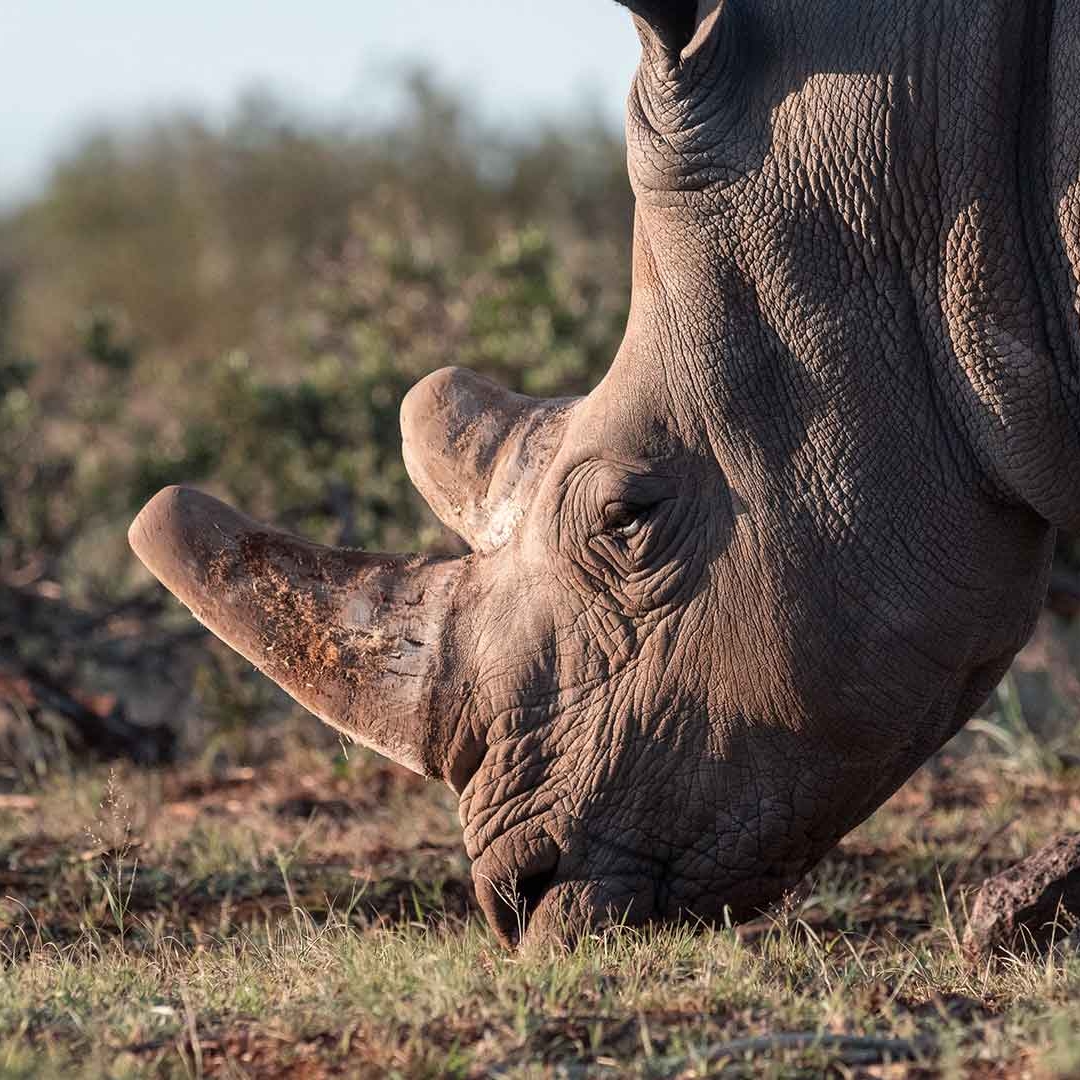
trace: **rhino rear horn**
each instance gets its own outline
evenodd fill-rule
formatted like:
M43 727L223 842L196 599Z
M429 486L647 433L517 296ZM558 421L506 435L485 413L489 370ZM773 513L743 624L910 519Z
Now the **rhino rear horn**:
M445 368L423 379L406 395L401 412L404 460L411 480L443 523L464 539L474 551L489 552L501 547L514 532L524 516L543 472L561 438L567 413L577 399L536 399L506 391L491 381L462 368Z
M423 775L442 776L446 768L430 703L433 679L442 655L441 637L450 598L459 573L458 560L376 555L316 545L262 525L198 490L172 486L155 496L137 516L128 534L131 547L150 571L191 610L195 617L321 719L358 742Z

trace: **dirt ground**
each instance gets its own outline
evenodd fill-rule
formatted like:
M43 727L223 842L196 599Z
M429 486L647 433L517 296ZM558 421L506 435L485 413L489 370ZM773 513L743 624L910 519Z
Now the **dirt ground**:
M0 795L0 1076L640 1076L771 1075L1037 1077L1080 1075L1080 954L1065 930L1051 952L972 958L959 944L973 887L1064 829L1080 829L1080 770L987 738L966 736L929 763L891 802L840 846L787 905L739 928L614 929L563 954L509 955L496 946L476 910L451 794L367 755L296 746L273 765L238 767L206 762L168 771L59 769L47 782Z

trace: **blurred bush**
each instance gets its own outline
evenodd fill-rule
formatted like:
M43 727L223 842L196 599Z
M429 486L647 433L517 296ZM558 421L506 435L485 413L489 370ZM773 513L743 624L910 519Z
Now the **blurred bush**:
M410 489L401 460L397 413L402 395L423 374L449 363L465 364L533 394L585 392L605 370L620 342L629 290L630 200L620 137L596 122L559 134L546 127L508 138L485 130L453 99L415 76L399 114L383 129L357 132L308 122L266 96L248 96L221 128L178 114L131 133L101 131L86 137L55 169L41 195L0 222L0 751L2 755L6 680L19 679L23 715L28 671L35 687L70 687L80 702L105 692L138 722L190 727L196 719L235 734L284 704L245 674L249 668L209 641L137 568L124 540L127 523L144 500L168 482L196 482L260 516L324 541L395 550L454 546Z

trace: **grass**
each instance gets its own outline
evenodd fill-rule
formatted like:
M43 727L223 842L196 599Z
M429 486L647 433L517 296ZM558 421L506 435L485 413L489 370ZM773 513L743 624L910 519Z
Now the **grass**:
M507 954L498 947L476 912L450 794L363 754L346 763L299 748L271 767L215 770L203 764L156 774L133 770L54 773L44 786L0 805L0 1002L0 1077L650 1076L881 1076L1064 1077L1080 1075L1080 952L1066 942L1047 956L1010 955L973 963L960 946L968 894L977 883L1062 829L1080 829L1079 777L1027 754L1022 768L1003 757L1003 741L982 733L946 750L824 862L797 900L738 929L615 929L582 942L572 953Z

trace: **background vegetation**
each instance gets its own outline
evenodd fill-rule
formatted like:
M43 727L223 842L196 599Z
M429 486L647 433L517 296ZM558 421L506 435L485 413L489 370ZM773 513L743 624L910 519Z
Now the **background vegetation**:
M386 129L356 133L302 121L273 99L248 97L223 128L180 114L127 134L104 131L86 137L56 168L41 195L0 224L0 675L34 678L34 702L69 691L141 723L162 723L202 746L214 731L239 734L260 716L279 715L285 704L192 626L135 565L123 537L132 514L164 483L199 483L253 513L322 540L390 551L451 544L411 490L401 462L397 412L402 395L422 375L450 362L467 364L529 393L587 391L613 357L626 315L631 205L619 136L597 124L559 132L542 127L507 138L483 130L453 100L416 76L401 112ZM24 737L21 750L44 768L45 749Z

